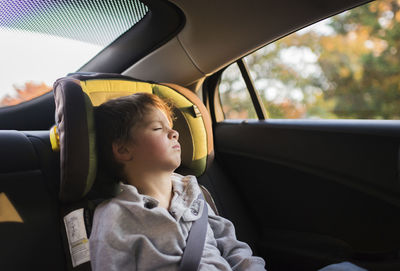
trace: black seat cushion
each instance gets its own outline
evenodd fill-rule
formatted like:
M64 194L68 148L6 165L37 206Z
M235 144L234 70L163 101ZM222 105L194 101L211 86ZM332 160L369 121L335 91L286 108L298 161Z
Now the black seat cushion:
M25 133L14 131L0 131L0 198L2 202L0 208L0 270L29 270L33 269L46 270L65 270L65 258L61 242L57 188L58 176L58 157L51 150L48 131ZM10 213L16 213L20 220L10 219Z

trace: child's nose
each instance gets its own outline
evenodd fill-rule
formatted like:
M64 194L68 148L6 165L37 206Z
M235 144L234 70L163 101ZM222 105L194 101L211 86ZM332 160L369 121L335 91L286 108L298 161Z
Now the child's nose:
M176 130L172 129L171 128L169 135L170 138L173 139L178 140L179 138L179 134Z

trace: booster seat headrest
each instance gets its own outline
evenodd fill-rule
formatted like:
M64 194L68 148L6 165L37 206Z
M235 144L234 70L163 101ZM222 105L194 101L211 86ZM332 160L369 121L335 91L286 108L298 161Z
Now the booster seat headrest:
M174 84L162 84L141 81L117 74L87 73L82 74L78 73L57 80L53 88L56 106L56 127L50 131L53 149L60 149L60 199L65 202L77 201L85 196L91 189L95 180L97 171L96 140L93 107L101 104L110 99L133 94L139 92L153 93L172 102L175 108L174 112L175 116L174 127L179 133L182 152L181 171L198 176L202 175L206 168L208 160L213 156L213 143L210 118L207 110L199 98L189 90Z

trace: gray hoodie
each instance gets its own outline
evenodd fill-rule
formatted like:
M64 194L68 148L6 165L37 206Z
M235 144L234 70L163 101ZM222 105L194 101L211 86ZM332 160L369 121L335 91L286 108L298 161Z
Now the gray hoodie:
M93 227L90 238L91 265L94 271L103 270L177 270L185 247L188 234L193 222L200 218L206 203L197 198L201 191L194 176L182 176L178 174L172 174L173 196L169 210L158 206L158 201L151 197L139 194L136 188L130 185L121 185L121 193L114 198L103 203L96 208L93 223ZM205 246L198 270L264 270L265 263L263 259L252 255L252 251L248 245L237 240L233 224L228 220L216 215L209 206L208 226Z

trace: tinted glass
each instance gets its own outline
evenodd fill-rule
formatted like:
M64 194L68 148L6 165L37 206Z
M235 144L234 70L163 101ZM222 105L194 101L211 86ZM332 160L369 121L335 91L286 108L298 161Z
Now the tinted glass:
M138 1L108 1L70 0L58 1L40 0L34 1L26 0L18 1L0 1L0 63L0 106L9 106L34 98L50 90L55 80L77 70L105 47L133 26L145 16L148 11L148 7Z

